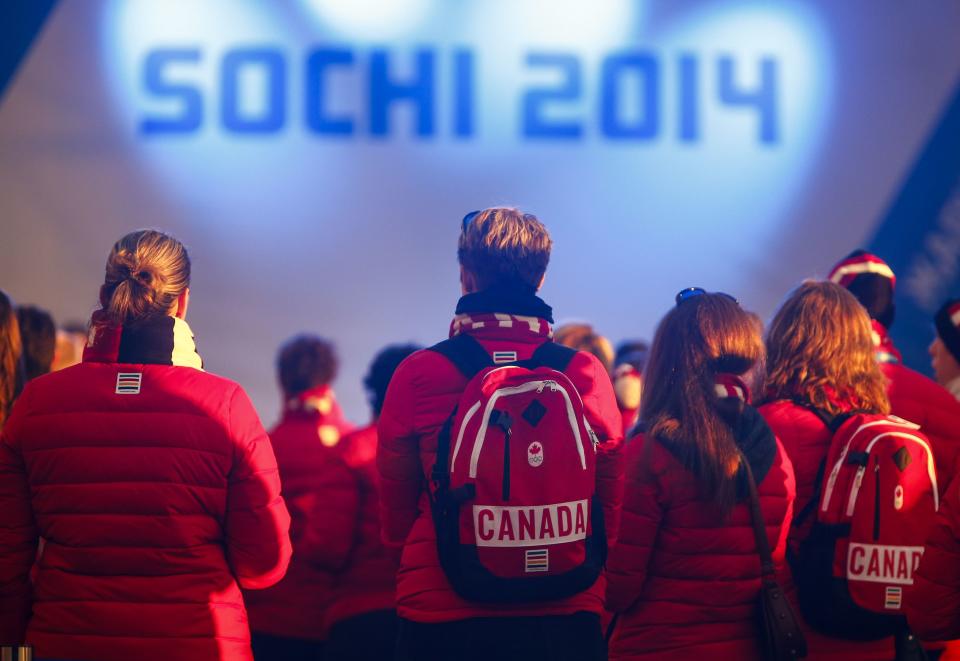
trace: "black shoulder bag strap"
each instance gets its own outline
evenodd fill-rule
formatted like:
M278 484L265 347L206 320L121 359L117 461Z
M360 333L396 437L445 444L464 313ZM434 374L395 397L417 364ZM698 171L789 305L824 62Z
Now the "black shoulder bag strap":
M757 549L761 562L761 587L759 599L761 646L762 658L777 661L785 661L805 657L807 653L807 645L796 616L775 576L775 566L768 540L757 488L751 467L745 456L741 452L740 461L745 473L749 492L752 525Z

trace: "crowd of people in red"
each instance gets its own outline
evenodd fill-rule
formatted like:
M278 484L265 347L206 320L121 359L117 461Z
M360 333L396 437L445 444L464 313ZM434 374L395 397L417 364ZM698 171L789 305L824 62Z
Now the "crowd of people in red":
M836 264L825 281L805 281L789 293L767 327L732 295L694 287L681 290L650 343L626 341L617 350L587 323L554 327L553 309L539 297L553 242L538 218L511 208L490 208L463 217L458 247L462 293L445 339L430 347L391 344L374 357L364 382L372 409L369 423L358 428L346 420L333 391L338 362L332 344L314 335L295 336L280 348L276 363L283 404L279 422L267 433L242 386L205 371L189 324L191 258L177 238L145 229L121 237L109 252L98 308L83 332L82 360L70 360L78 341L37 307L16 306L0 291L0 646L30 646L35 660L485 659L895 659L960 659L960 569L960 390L960 301L947 301L933 320L932 380L905 366L888 333L894 319L895 274L880 257L858 250Z

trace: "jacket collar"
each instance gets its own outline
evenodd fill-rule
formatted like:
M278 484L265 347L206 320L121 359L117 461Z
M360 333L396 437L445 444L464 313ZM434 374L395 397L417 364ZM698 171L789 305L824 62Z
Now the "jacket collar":
M193 334L187 322L179 318L166 316L150 320L135 326L118 326L111 323L103 311L97 311L93 315L83 356L83 362L174 365L203 369L203 362L197 351Z
M872 336L875 348L875 355L878 362L883 363L902 363L902 355L895 346L886 328L876 320L871 319L872 332Z
M946 389L957 399L960 400L960 377L956 377L945 385Z
M450 325L449 336L453 337L463 332L478 337L484 337L492 339L520 339L526 337L539 340L545 340L552 337L552 308L532 292L492 288L479 292L465 295L459 300L456 310L456 315Z
M342 411L329 384L325 384L307 390L285 400L282 416L282 422L289 422L297 420L304 420L316 425L318 436L322 444L327 447L334 447L340 442L343 431L348 430L351 426L346 422Z
M455 311L457 315L476 313L501 313L542 318L553 324L552 308L536 295L534 291L495 287L478 292L467 294L460 298Z

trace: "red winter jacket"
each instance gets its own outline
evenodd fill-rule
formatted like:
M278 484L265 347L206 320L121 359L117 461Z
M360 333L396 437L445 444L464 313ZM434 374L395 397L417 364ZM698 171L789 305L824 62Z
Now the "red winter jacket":
M349 433L338 447L345 462L355 474L358 496L357 514L352 537L354 543L349 562L342 572L337 576L334 601L328 611L327 620L328 628L343 620L372 611L395 608L396 574L396 563L384 545L381 536L378 479L376 466L377 432L375 424Z
M938 473L938 484L942 495L946 490L957 470L960 457L960 404L953 395L934 381L902 364L900 356L883 326L873 320L874 341L877 347L876 353L881 369L889 382L887 391L893 414L920 425L923 433L930 439Z
M286 402L282 419L270 433L280 472L283 496L291 514L291 536L294 550L289 569L284 579L270 589L245 594L252 632L302 639L321 640L326 639L325 620L327 608L333 601L337 573L349 562L353 547L359 500L357 478L340 451L342 436L353 427L345 420L330 386L321 386L304 392Z
M760 659L755 615L760 588L761 562L756 546L747 489L724 523L717 510L701 498L695 476L662 444L640 435L627 443L625 493L619 540L608 560L607 608L620 613L610 643L610 659ZM746 409L745 418L754 438L761 439L749 449L741 446L755 474L766 529L775 563L782 568L795 488L791 462L755 409Z
M930 441L937 468L938 485L943 495L956 473L960 456L960 403L945 389L927 377L901 364L895 363L882 363L881 369L889 380L888 393L893 414L920 425L922 431Z
M832 435L826 426L813 412L788 400L779 400L760 407L760 411L782 444L793 465L796 479L796 501L795 512L799 512L815 497L814 488L817 473L828 452ZM893 657L893 638L867 642L850 641L826 637L812 630L803 622L788 564L785 571L784 588L803 627L808 644L809 658L842 661L858 661L872 659L889 659ZM800 526L792 526L788 539L788 546L795 553L810 531L813 521L812 515Z
M960 637L960 480L954 480L942 501L940 509L928 539L919 568L914 574L914 583L905 594L904 608L912 630L919 636L935 640L941 640Z
M108 346L100 352L88 348L84 363L29 382L0 438L0 641L32 643L37 657L105 660L250 659L249 631L240 586L253 589L269 587L283 576L290 554L287 511L280 496L280 482L271 445L246 394L237 384L194 368L170 364L190 353L199 365L188 328L177 319L177 333L167 337L166 364L141 364L156 354L146 349L138 360L136 336L120 345L120 330L96 331ZM32 591L27 578L36 557L38 536L45 540Z
M590 589L561 601L537 604L509 605L484 605L465 601L454 593L438 562L435 534L425 484L435 461L438 432L455 407L468 381L449 360L434 351L421 350L408 357L398 368L391 381L378 425L379 440L377 461L381 482L381 518L385 543L403 549L397 587L398 616L417 622L433 623L483 617L571 614L580 611L602 613L605 579L602 575ZM617 531L622 487L621 421L609 376L599 360L587 352L577 352L565 372L582 396L586 417L601 441L597 459L597 494L603 505L608 536L611 543ZM508 308L486 292L462 297L450 333L469 332L489 352L517 353L515 359L524 361L550 336L550 308L533 296L520 307Z

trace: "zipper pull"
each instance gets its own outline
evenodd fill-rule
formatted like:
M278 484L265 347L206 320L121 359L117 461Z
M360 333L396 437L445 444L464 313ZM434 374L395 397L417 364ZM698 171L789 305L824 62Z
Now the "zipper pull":
M547 381L541 381L536 391L537 394L541 394L543 391L547 383Z

